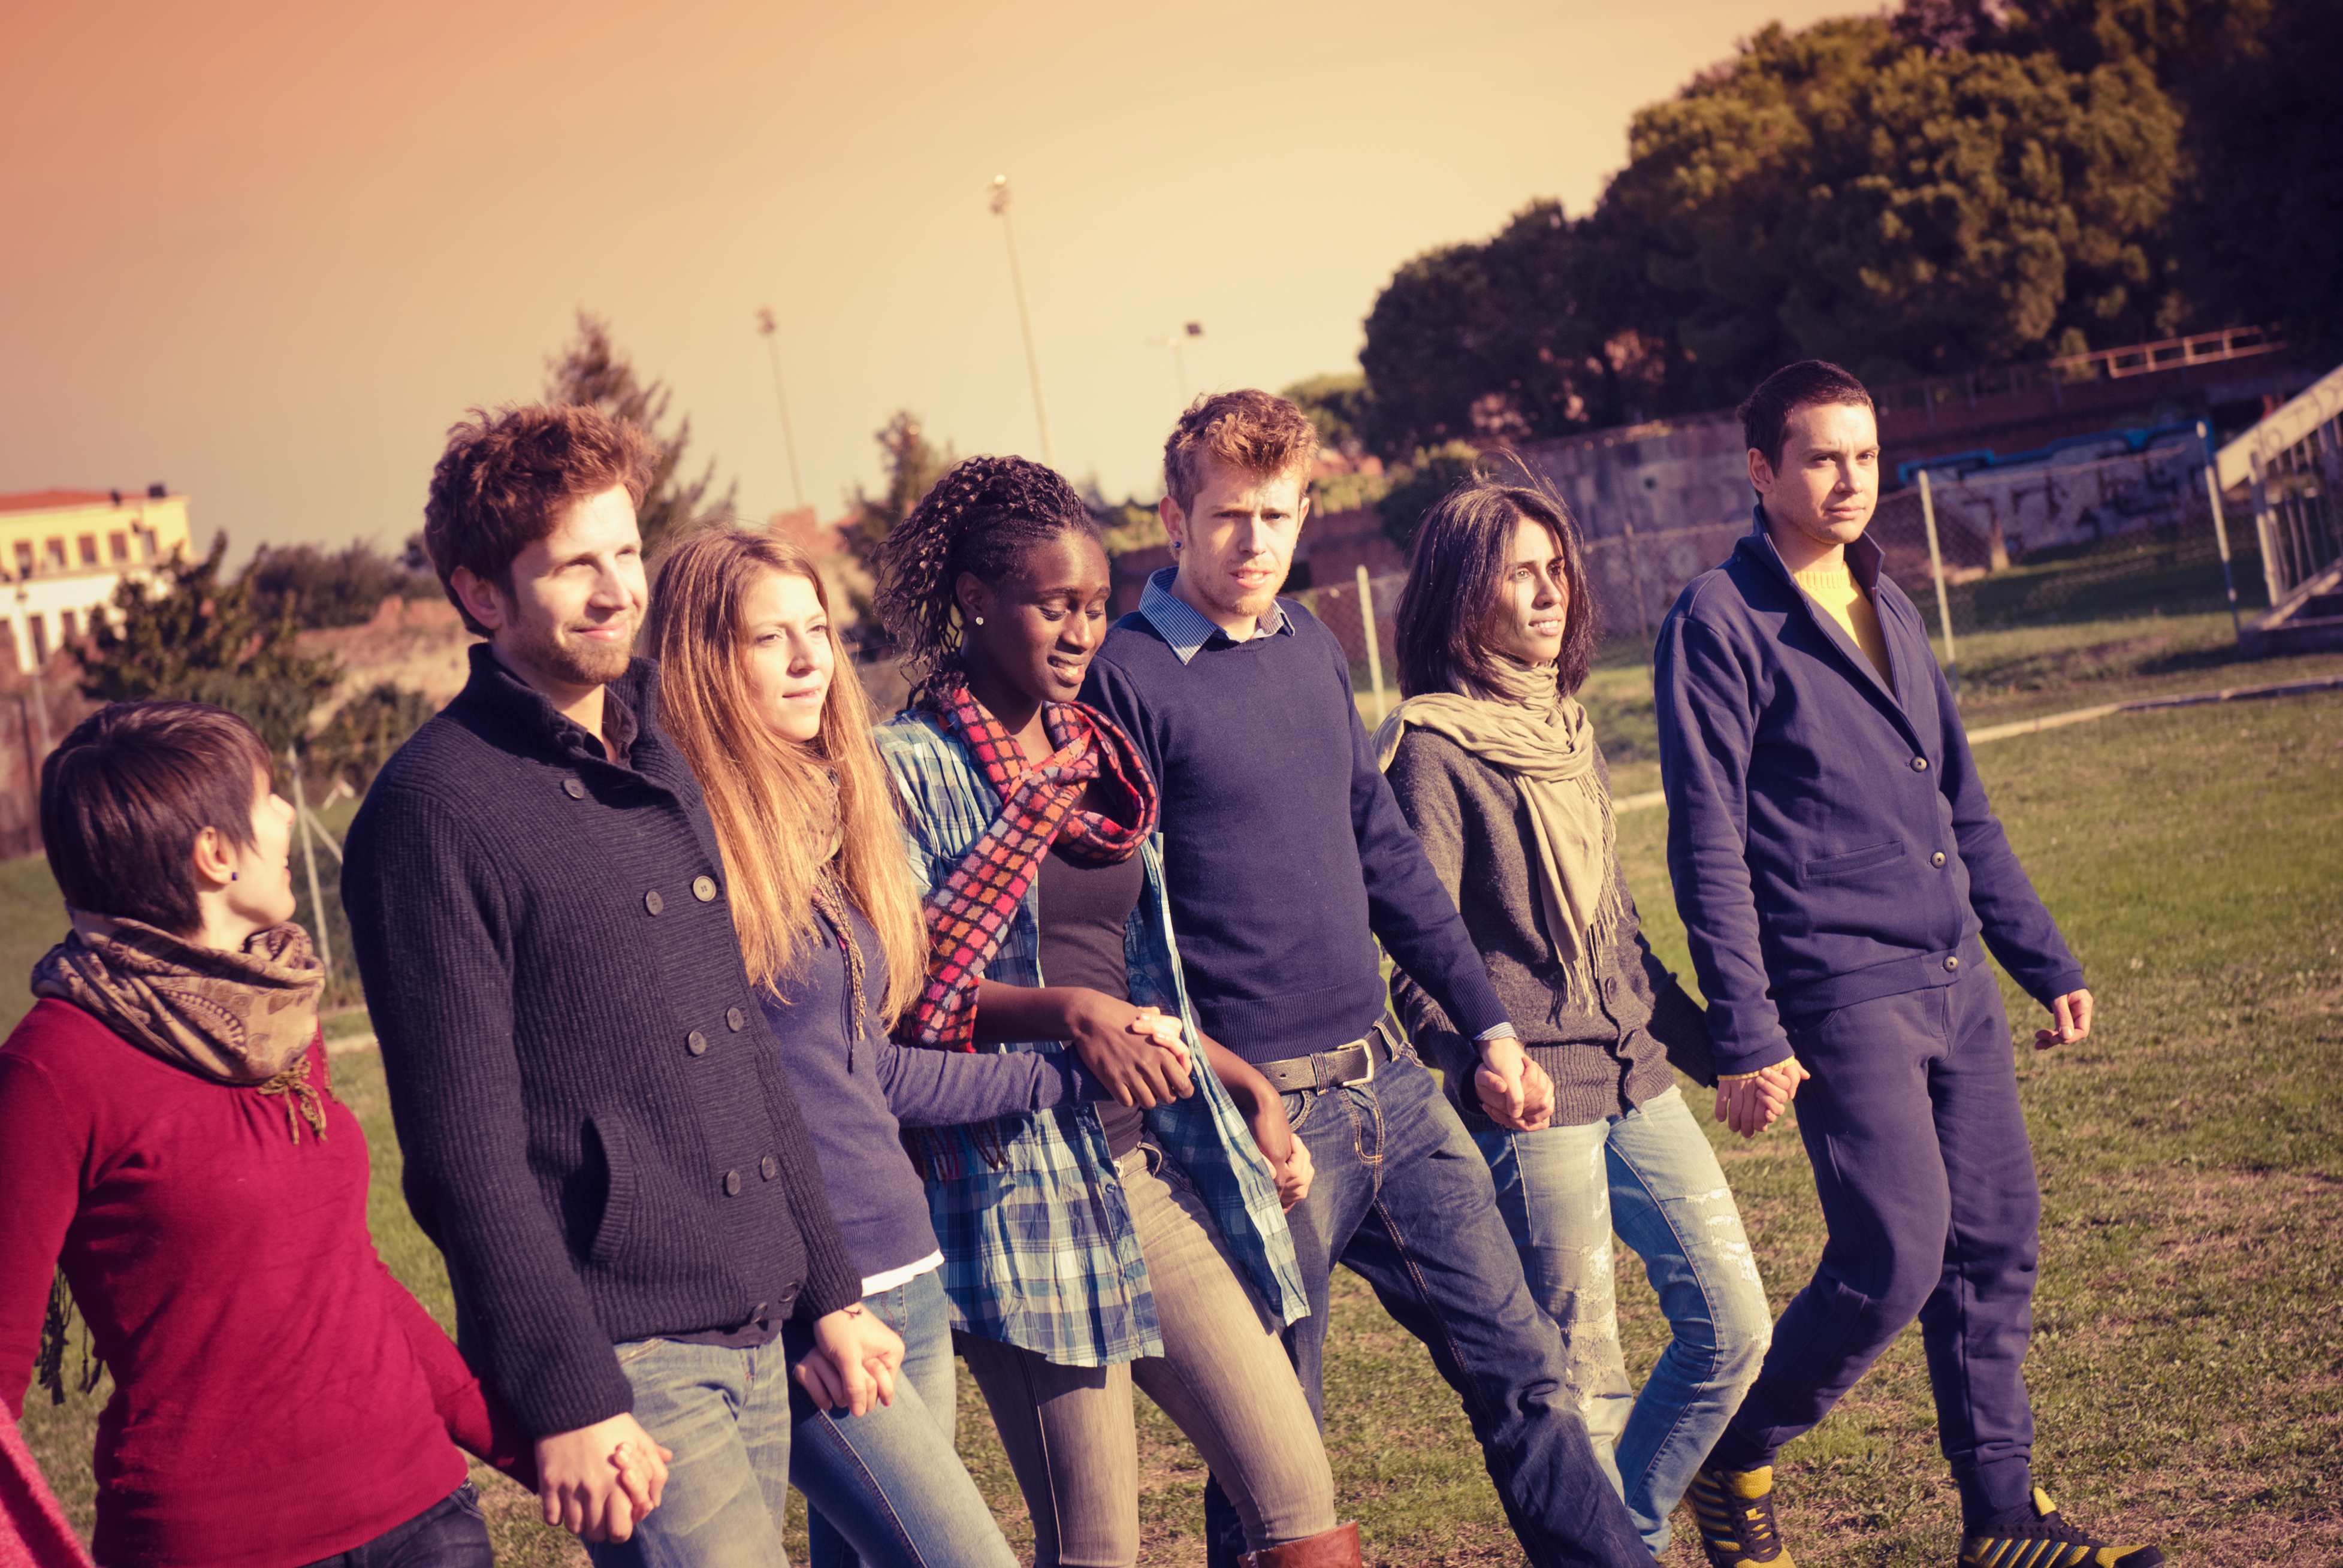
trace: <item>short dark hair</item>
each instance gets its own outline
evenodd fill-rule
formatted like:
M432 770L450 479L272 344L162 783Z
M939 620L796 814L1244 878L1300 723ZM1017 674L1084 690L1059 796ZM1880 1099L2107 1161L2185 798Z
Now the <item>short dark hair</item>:
M1785 442L1787 419L1800 407L1820 405L1845 405L1864 407L1876 416L1875 403L1860 380L1836 364L1811 358L1785 367L1769 376L1736 410L1743 423L1746 447L1763 453L1769 467L1778 469Z
M1030 548L1069 531L1098 540L1101 526L1071 486L1054 470L1023 457L986 456L963 459L946 471L901 523L889 532L877 549L880 580L873 603L881 622L899 646L914 694L923 693L963 670L956 585L963 571L996 588L1017 569Z
M1568 598L1563 642L1557 658L1557 685L1564 695L1575 694L1590 672L1600 631L1599 612L1587 584L1579 529L1567 506L1558 497L1477 477L1462 484L1436 503L1421 522L1413 547L1410 571L1396 614L1395 637L1400 688L1403 698L1490 685L1494 674L1494 659L1483 643L1483 629L1502 589L1519 525L1525 519L1537 521L1554 532L1562 556Z
M450 581L458 566L510 592L510 564L524 548L552 533L563 508L622 485L639 508L653 472L649 443L639 427L588 405L508 406L493 413L476 408L448 431L448 443L432 475L425 511L424 544L451 603L455 604L468 629L482 637L489 634L464 608Z
M193 701L149 699L112 703L78 724L42 766L39 820L49 868L68 906L89 913L136 920L180 936L193 935L203 924L192 877L191 859L197 836L208 826L241 848L252 846L255 796L270 771L271 757L256 731L240 715Z
M1164 477L1167 492L1184 513L1191 508L1202 483L1202 464L1207 458L1243 473L1275 477L1312 463L1321 447L1318 429L1294 402L1257 389L1249 388L1200 397L1182 414L1165 445Z

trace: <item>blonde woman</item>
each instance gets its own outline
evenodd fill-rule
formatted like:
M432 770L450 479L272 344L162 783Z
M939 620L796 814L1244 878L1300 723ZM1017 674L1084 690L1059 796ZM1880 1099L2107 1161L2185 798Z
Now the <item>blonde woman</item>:
M725 866L742 951L815 1143L830 1204L863 1278L864 1307L901 1334L906 1351L893 1405L857 1417L831 1409L796 1422L788 1473L812 1506L810 1553L814 1564L1012 1564L1014 1559L953 1451L954 1383L949 1316L924 1186L900 1141L901 1127L969 1122L1112 1096L1138 1065L1182 1060L1144 1023L1077 1058L1040 1054L974 1055L901 1049L888 1037L926 976L927 938L905 861L892 792L873 748L869 704L845 661L820 577L804 553L764 536L719 529L679 545L663 567L647 634L662 672L662 724L700 780Z

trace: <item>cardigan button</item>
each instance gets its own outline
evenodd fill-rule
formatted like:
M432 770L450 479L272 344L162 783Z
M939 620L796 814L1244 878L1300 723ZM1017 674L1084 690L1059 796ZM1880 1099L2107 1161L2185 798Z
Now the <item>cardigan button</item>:
M714 879L704 874L696 878L691 885L694 895L701 902L712 901L717 896L718 887Z
M694 1056L704 1055L709 1048L708 1039L704 1032L695 1030L688 1034L686 1042L688 1051Z
M581 799L585 797L586 789L581 780L575 778L564 779L561 786L564 793L573 799Z
M1933 867L1941 868L1946 864L1946 857L1943 851L1937 851L1931 855L1931 863Z
M779 1172L779 1163L776 1156L769 1153L761 1159L759 1169L763 1179L769 1181L777 1178Z
M1912 763L1912 769L1916 772L1926 772L1929 767L1927 759L1924 757L1914 757Z
M645 894L643 902L649 913L655 916L660 913L664 907L663 897L654 889Z
M1956 971L1959 967L1959 959L1954 955L1947 955L1944 960L1944 968L1948 971Z
M725 1017L728 1027L732 1032L738 1032L745 1028L746 1015L742 1010L736 1006L727 1010Z
M740 1172L737 1170L730 1170L726 1172L723 1184L724 1190L728 1196L737 1196L741 1192L743 1186L743 1180Z

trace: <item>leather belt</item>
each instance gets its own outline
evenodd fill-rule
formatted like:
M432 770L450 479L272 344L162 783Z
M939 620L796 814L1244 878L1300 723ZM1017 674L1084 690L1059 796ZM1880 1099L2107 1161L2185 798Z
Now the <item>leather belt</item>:
M1363 1039L1323 1052L1254 1065L1279 1092L1313 1092L1373 1079L1377 1063L1393 1060L1396 1050L1384 1024L1379 1023Z

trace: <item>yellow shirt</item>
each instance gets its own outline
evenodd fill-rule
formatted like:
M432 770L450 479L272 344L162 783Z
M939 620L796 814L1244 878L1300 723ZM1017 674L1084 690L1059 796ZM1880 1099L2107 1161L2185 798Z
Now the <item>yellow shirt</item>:
M1842 566L1836 568L1817 568L1794 573L1795 579L1815 602L1830 614L1859 647L1892 690L1895 686L1888 656L1875 608L1853 580L1849 568Z

